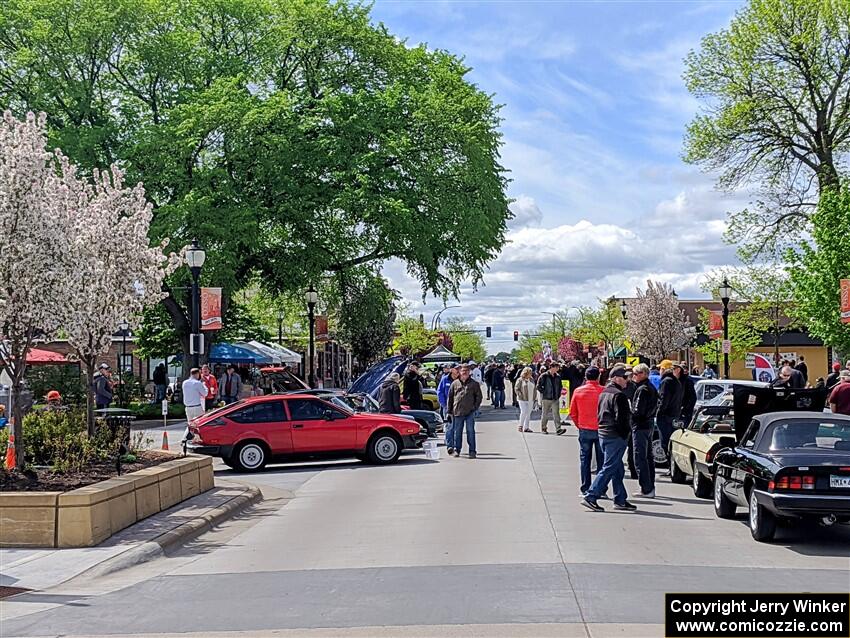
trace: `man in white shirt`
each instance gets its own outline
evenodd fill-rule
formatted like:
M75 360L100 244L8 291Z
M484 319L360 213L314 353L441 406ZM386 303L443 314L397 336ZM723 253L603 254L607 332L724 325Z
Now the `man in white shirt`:
M482 383L483 379L481 370L474 361L470 361L468 364L471 369L470 375L472 379L479 383Z
M188 425L195 419L204 414L205 410L205 401L208 391L208 387L200 380L200 370L197 368L191 368L190 375L182 384L182 392L187 421Z

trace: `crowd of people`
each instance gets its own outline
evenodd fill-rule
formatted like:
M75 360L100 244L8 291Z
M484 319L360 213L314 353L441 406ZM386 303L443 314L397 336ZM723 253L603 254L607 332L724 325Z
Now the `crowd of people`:
M638 509L629 500L624 481L628 466L629 477L639 482L633 498L655 498L655 444L666 453L672 435L679 423L690 423L696 404L695 377L716 378L716 372L707 365L702 372L683 362L663 360L657 366L616 364L608 368L574 361L567 363L548 360L529 365L496 363L480 366L473 361L465 364L446 364L437 370L434 380L442 413L447 421L445 442L450 456L461 456L465 431L470 458L476 458L475 418L484 399L490 400L494 409L506 409L506 390L510 386L513 405L519 410L517 430L522 433L534 432L532 418L535 410L540 409L539 431L548 435L551 423L558 436L566 431L561 409L562 396L569 396L568 415L578 432L582 505L594 511L603 511L599 501L607 499L608 486L613 487L613 507L621 511ZM381 411L400 412L401 396L409 406L420 405L423 388L428 385L417 363L411 363L403 377L392 375L382 387L380 394ZM826 385L830 392L828 401L833 412L850 415L850 364L848 360L845 370L837 363L826 380L818 379L815 385ZM807 367L802 356L799 361L783 361L773 386L795 388L809 386ZM595 460L597 471L595 479L591 470ZM653 433L657 427L658 441L653 443Z

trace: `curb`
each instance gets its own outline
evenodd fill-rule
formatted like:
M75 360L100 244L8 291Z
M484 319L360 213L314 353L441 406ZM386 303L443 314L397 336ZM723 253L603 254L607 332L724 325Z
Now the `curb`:
M113 573L162 557L168 549L192 539L209 530L254 504L262 500L262 493L257 487L244 485L245 491L202 515L188 521L154 538L93 566L77 575L72 579L100 577Z

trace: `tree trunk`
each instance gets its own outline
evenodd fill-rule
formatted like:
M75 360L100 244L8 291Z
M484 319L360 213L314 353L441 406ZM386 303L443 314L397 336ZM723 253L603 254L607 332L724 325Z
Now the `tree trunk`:
M86 415L87 431L90 437L95 434L94 421L94 403L95 399L94 392L94 383L93 379L94 375L94 364L90 361L84 362L86 370L87 387L86 400Z
M21 393L22 379L23 375L17 372L12 379L12 383L10 391L10 405L13 424L12 431L14 435L15 443L15 456L16 464L19 470L23 470L25 463L25 452L23 436L23 412L21 402L19 398Z

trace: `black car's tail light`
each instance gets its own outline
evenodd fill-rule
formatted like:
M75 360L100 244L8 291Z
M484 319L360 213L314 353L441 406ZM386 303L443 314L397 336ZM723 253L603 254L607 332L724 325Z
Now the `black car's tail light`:
M809 474L804 475L786 475L768 483L768 488L770 492L781 490L815 490L816 476Z

